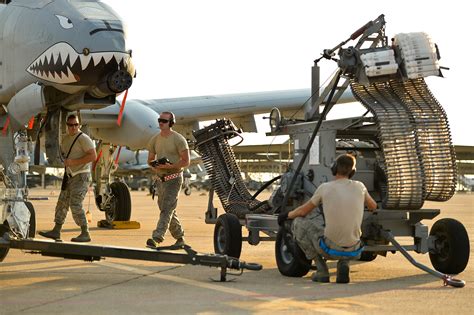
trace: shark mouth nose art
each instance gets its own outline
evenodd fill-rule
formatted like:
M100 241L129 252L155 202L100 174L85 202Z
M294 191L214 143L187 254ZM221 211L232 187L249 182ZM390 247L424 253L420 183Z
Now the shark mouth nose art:
M126 69L130 61L130 54L122 52L91 52L86 55L77 53L75 49L65 42L61 42L54 45L49 48L34 61L29 65L26 71L34 76L47 81L62 84L81 82L93 76L97 68L118 69Z

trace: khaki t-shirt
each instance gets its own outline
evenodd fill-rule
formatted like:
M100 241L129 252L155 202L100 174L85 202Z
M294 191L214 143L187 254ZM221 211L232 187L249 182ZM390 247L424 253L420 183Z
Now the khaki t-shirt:
M158 159L165 157L172 163L177 163L180 159L180 152L185 150L189 150L188 144L185 138L180 134L172 130L170 135L166 137L163 136L159 133L152 137L149 142L147 146L148 151L152 154L155 154L155 158ZM183 170L180 168L178 169L165 169L159 170L157 174L161 176L177 173Z
M81 158L91 149L95 149L94 143L88 135L82 133L79 137L74 144L68 157L68 159L76 159ZM68 134L64 134L62 137L61 148L61 152L64 159L65 159L71 145L78 134L78 133L71 136ZM73 176L81 173L86 173L90 172L90 168L91 162L79 165L67 167L67 173Z
M363 217L365 198L368 193L366 188L362 182L346 179L339 179L327 183L321 184L316 191L310 201L316 206L322 203L324 208L325 225L324 236L341 247L349 247L354 245L360 240L361 232L361 226Z

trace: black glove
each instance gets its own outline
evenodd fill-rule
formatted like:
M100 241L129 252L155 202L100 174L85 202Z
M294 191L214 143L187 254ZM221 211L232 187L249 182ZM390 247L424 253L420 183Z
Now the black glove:
M282 226L284 223L288 218L288 212L283 212L278 215L278 219L277 220L279 225Z
M160 165L168 164L172 164L169 160L168 158L164 157L163 157L159 159L158 158L157 163Z
M161 159L151 161L150 164L153 168L154 167L161 165L168 164L173 164L165 157L164 157L160 158Z

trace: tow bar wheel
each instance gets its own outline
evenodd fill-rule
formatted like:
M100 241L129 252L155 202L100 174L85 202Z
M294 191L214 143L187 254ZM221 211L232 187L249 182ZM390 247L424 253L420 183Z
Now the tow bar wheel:
M214 233L214 249L215 253L230 256L235 258L239 258L241 254L242 240L242 228L240 224L239 219L234 214L228 213L224 213L218 217L217 222L215 226Z
M279 270L281 274L290 277L301 277L307 274L311 267L311 260L307 259L303 252L293 239L292 235L284 228L280 228L277 235L275 246L275 252L277 265Z
M437 221L432 227L430 231L430 237L435 237L434 245L434 249L430 249L429 255L432 265L438 271L447 274L459 274L465 269L469 260L470 250L470 245L467 232L464 226L457 220L449 218L445 218Z

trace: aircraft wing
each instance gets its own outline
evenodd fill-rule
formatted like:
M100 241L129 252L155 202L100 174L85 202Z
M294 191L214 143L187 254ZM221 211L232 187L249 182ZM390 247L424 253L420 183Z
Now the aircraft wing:
M83 124L87 124L90 128L92 136L108 142L127 147L133 150L145 148L151 136L158 132L157 119L161 111L171 111L175 114L177 123L172 127L187 138L192 140L192 131L199 128L198 122L222 118L231 118L235 124L246 132L256 132L257 128L254 116L256 114L267 113L275 106L284 112L294 113L299 112L301 117L304 104L308 102L311 95L309 89L289 90L233 94L165 99L141 100L128 100L125 107L122 120L122 124L119 128L116 122L120 109L119 103L100 110L85 110L81 112ZM346 103L356 101L350 91L346 91L340 99L338 103Z

